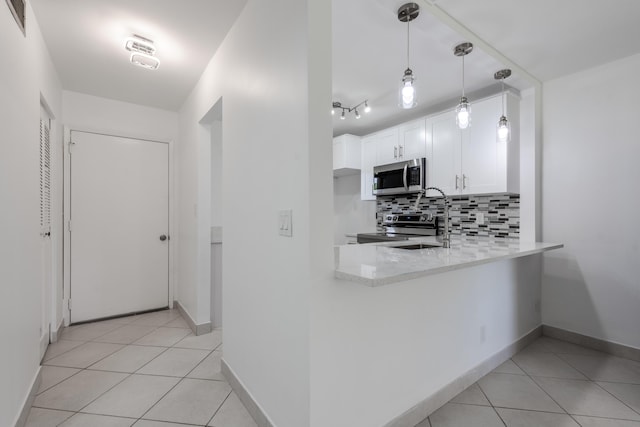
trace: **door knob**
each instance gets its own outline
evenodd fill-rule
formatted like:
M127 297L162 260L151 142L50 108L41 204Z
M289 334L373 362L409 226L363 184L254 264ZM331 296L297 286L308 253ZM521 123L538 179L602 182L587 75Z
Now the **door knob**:
M167 236L163 234L164 235L162 235L159 237L160 241L164 241L167 240L168 237Z

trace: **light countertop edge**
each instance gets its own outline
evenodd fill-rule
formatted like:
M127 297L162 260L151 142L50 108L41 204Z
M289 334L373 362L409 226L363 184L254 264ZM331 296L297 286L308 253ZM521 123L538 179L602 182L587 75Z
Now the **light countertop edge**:
M481 259L460 262L452 264L426 268L422 270L396 274L384 277L376 278L370 278L359 275L346 272L335 269L335 276L336 278L362 284L370 287L374 287L392 284L418 278L462 269L503 260L511 259L533 255L552 250L564 247L564 244L536 242L537 247L532 249L509 253L501 255L496 255ZM446 250L439 247L439 250Z

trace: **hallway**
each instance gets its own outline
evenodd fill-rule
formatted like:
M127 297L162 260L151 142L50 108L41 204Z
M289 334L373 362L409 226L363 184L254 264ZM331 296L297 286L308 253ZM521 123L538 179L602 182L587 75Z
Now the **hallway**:
M176 426L257 427L220 372L220 362L222 354L222 330L195 337L177 310L162 311L66 328L58 342L50 345L43 361L42 382L27 421L27 427L50 427L54 426L75 427L87 426L98 427L169 427Z

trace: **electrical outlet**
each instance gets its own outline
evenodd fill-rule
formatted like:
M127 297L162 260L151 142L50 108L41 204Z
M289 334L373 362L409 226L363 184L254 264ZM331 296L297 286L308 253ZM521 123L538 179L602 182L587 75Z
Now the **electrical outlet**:
M480 343L484 343L486 340L486 328L484 325L480 327Z

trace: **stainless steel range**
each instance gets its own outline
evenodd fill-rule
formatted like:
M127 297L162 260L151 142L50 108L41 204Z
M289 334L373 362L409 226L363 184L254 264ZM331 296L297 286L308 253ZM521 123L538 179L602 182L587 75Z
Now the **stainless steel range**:
M384 232L374 233L362 233L357 235L357 243L368 243L390 241L400 241L407 240L411 237L422 236L433 236L437 235L437 228L438 218L430 213L423 213L419 214L388 214L384 216L383 223Z

